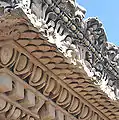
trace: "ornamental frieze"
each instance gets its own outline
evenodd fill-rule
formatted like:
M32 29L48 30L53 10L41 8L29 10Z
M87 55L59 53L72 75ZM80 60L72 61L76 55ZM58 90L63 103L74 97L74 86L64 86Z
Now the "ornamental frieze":
M60 50L67 56L71 59L72 63L77 64L78 64L79 61L86 69L87 73L91 75L94 79L97 79L98 83L101 87L103 91L104 91L113 99L118 99L118 79L119 75L118 70L118 59L118 54L119 52L118 47L107 42L107 40L105 32L101 22L96 18L90 18L86 20L83 20L85 13L86 12L84 8L75 4L75 1L71 0L64 1L62 0L43 0L38 2L34 0L35 1L24 1L12 2L10 3L15 3L17 7L15 8L21 8L30 20L33 25L46 37L48 38L50 42L55 43ZM113 93L112 97L108 94L108 90L110 94Z
M25 54L19 50L19 47L13 43L11 44L13 45L8 44L1 46L0 50L1 56L0 55L1 71L5 72L4 67L6 67L10 70L12 71L13 76L17 76L20 79L26 82L24 86L23 86L19 83L17 83L14 79L13 81L9 79L7 80L9 81L0 82L2 83L1 86L3 86L3 89L1 89L1 92L6 94L10 99L15 101L19 103L20 105L29 109L30 111L35 109L36 113L37 116L40 110L41 105L38 104L44 104L44 102L38 101L41 103L36 104L37 102L37 98L39 98L39 97L35 95L35 93L31 91L27 84L28 84L34 88L42 94L48 98L50 98L55 104L59 106L77 119L82 119L80 120L88 119L86 120L94 119L95 117L96 120L101 119L103 120L103 118L98 115L98 112L94 110L93 110L86 104L76 96L69 91L72 89L66 87L65 83L62 83L58 81L50 71L46 70L45 66L41 65L43 66L36 65L29 57L25 52ZM15 86L14 87L14 88L11 87ZM37 120L38 118L36 117L36 118ZM4 75L3 78L4 80ZM20 88L20 93L19 91Z
M11 1L7 1L1 2L0 34L0 83L0 113L2 113L5 118L10 119L36 120L43 119L74 120L112 120L118 120L119 116L118 101L113 101L107 97L110 96L114 99L118 98L118 47L107 42L106 36L101 22L96 18L90 18L87 20L83 20L86 10L80 6L76 5L73 0L46 0L38 1L34 0L32 1L28 0L24 1ZM100 88L93 83L98 82L104 91L108 90L109 91L108 96L100 90Z

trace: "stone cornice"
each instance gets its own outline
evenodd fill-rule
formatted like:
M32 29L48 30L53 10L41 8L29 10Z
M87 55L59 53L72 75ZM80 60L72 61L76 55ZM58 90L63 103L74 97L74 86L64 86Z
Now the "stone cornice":
M20 14L18 12L17 16L19 17L17 20L16 18L12 16L2 20L1 25L3 29L2 33L6 32L6 34L2 34L0 37L1 37L0 41L1 51L1 68L7 67L9 69L18 77L20 78L29 84L33 87L38 90L47 97L53 100L54 100L55 103L63 108L71 114L77 118L82 119L86 119L87 116L87 120L91 118L90 114L93 114L93 118L95 116L96 119L102 119L106 120L107 119L114 120L118 119L118 105L112 101L90 81L89 77L87 76L80 63L77 62L79 67L78 69L75 65L71 65L61 52L59 52L58 47L48 42L45 38L41 38L41 34L32 26L31 25L27 19L25 21L24 17L20 19ZM78 109L79 108L81 107L80 111L79 109L74 110L75 108L67 102L69 101L78 100L77 105ZM61 88L60 87L61 91L58 93L58 86L56 89L54 85L54 84L58 84ZM71 52L69 51L73 49L68 49L67 48L66 53ZM63 91L64 92L68 95L67 96L63 95ZM66 38L66 42L71 39L67 37L65 37L69 39L67 40ZM81 44L83 49L85 50L83 44ZM50 81L52 86L48 86ZM72 56L71 57L70 56L66 54L72 60ZM79 54L83 55L83 51ZM12 35L12 34L15 30L15 34ZM37 74L37 71L42 74ZM14 15L16 11L13 11ZM82 104L83 107L79 106ZM8 35L12 37L9 38ZM10 27L10 23L12 23L11 25ZM75 46L71 46L72 48ZM80 113L81 115L77 114ZM64 100L61 99L64 98ZM12 21L14 22L9 22ZM25 24L20 24L23 23ZM68 68L67 66L68 63ZM67 74L62 74L65 73ZM11 13L12 14L12 10Z
M71 115L66 111L64 110L53 102L48 98L46 97L38 91L32 87L22 80L17 76L9 70L5 68L2 69L0 69L0 77L6 78L5 79L4 83L3 81L2 83L2 79L0 80L2 87L0 85L0 92L1 90L0 97L0 104L1 106L0 113L4 114L5 118L10 119L17 119L19 118L20 120L24 119L31 120L37 120L41 118L44 119L50 118L48 119L53 119L56 117L60 118L62 114L64 120L64 117L71 118L69 119L77 120L76 118ZM44 107L48 108L44 111L41 109L45 109L42 107ZM46 115L42 114L42 112L46 113ZM50 112L50 111L52 107L52 112ZM25 95L24 97L24 93L25 91ZM19 91L20 88L20 93ZM56 114L55 112L56 110Z
M8 44L4 45L1 49L1 55L3 55L4 53L4 56L1 56L1 66L5 66L12 70L12 72L23 80L27 82L28 82L28 84L32 86L43 94L51 99L52 99L52 101L56 102L56 104L60 106L71 114L77 118L82 120L85 119L90 119L95 116L96 119L105 119L109 120L109 119L89 103L82 97L71 89L70 87L55 75L55 74L48 70L46 66L45 66L41 63L35 58L33 57L26 51L16 43L13 42L13 45L12 42L10 47L10 44ZM5 56L4 51L8 54L7 51L9 51L9 57L6 58L8 59L5 59L6 55ZM32 104L30 100L30 103L28 107L32 107ZM12 58L10 57L11 55L12 57ZM16 96L18 95L13 95Z
M85 67L89 74L93 74L91 75L98 80L98 84L100 84L102 89L112 98L114 99L118 99L118 76L119 78L118 71L118 61L119 57L118 53L119 53L118 47L107 42L106 36L102 24L97 18L91 18L87 20L83 21L85 10L80 7L81 6L76 6L74 2L68 1L70 0L65 1L59 0L61 1L49 0L39 1L38 4L35 0L33 1L21 2L21 3L17 5L22 8L25 13L31 21L35 27L37 27L42 34L48 38L49 38L50 42L52 42L56 44L59 49L69 57L73 63L78 64L78 62L82 63Z
M57 99L56 103L60 106L69 111L69 113L74 115L73 111L69 110L73 108L71 103L69 108L69 105L70 101L69 100L73 101L73 98L76 98L76 102L78 99L80 101L79 112L80 113L84 113L80 111L81 110L83 110L81 106L85 106L84 107L85 112L86 116L88 113L89 115L87 119L91 117L90 114L92 114L96 113L96 117L95 115L94 115L97 119L100 118L106 119L108 120L108 118L100 112L97 108L90 104L90 102L89 102L81 96L83 92L84 91L80 91L78 95L72 88L74 83L68 82L70 84L68 86L67 81L63 80L67 83L65 83L58 77L60 74L58 76L57 72L52 73L53 69L52 68L51 73L49 70L51 67L52 66L48 67L47 64L42 61L46 66L39 62L42 58L38 59L38 57L40 53L40 50L37 54L33 54L34 52L31 50L34 50L31 45L33 45L35 48L35 44L37 49L40 43L41 44L39 49L43 49L42 48L43 43L46 44L43 50L45 51L44 54L47 53L48 46L46 46L47 44L49 45L53 45L49 43L41 38L37 38L38 34L37 36L36 34L36 39L33 37L34 35L28 39L29 33L30 32L22 32L21 35L21 39L20 37L17 41L18 43L8 40L4 39L4 41L1 41L1 55L4 55L2 56L1 57L1 67L7 67L11 70L12 70L14 74L21 78L35 88L40 91L46 96L47 96L51 95L51 99L54 100L56 97ZM76 78L76 73L74 71L74 74L70 73L67 71L70 77L75 77L72 79ZM85 73L81 72L81 71L77 74L79 77L83 77L82 75L84 74L86 78L86 76ZM66 96L63 97L62 86L65 93L66 94L67 92L68 97ZM54 84L59 84L60 84L60 88L56 85L55 86L57 86L57 90L54 86ZM38 70L40 72L45 75L42 75L37 74L37 73ZM78 115L78 107L75 112L76 116ZM63 102L59 102L62 98L62 96L65 100ZM40 79L38 78L42 76L46 78L44 78ZM112 118L110 119L117 119L113 116L114 117L109 116ZM76 79L79 81L82 79L78 78ZM85 85L85 82L79 85ZM92 85L90 83L86 83L90 86ZM52 56L51 60L55 59ZM32 79L36 81L34 83L32 80ZM92 111L93 110L96 112L92 113ZM61 90L61 91L57 91L58 89ZM32 55L29 53L31 51ZM83 81L88 81L86 79ZM110 111L110 116L112 114ZM83 88L79 87L80 88L83 90ZM57 69L57 65L56 63L56 67ZM51 90L55 90L54 92ZM98 117L97 115L98 113L99 115ZM50 47L53 49L55 48ZM58 93L59 95L59 97L58 98ZM64 69L65 68L61 69L64 70ZM55 75L56 73L57 75L57 76ZM59 94L60 92L62 93L60 94ZM40 68L37 67L39 66ZM49 80L47 79L50 78ZM52 80L50 79L53 78ZM57 81L56 83L54 82ZM50 84L48 83L51 82ZM44 91L41 90L43 89ZM106 99L105 97L104 100ZM7 58L6 56L7 54ZM34 62L34 66L33 64ZM68 105L68 109L67 108ZM86 105L86 109L85 107Z

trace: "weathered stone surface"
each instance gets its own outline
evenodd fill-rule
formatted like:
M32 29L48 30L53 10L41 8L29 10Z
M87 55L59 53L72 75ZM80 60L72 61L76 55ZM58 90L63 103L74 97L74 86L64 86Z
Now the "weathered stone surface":
M9 91L9 97L13 100L19 100L24 98L24 86L18 82L14 81L16 82L13 82L13 89L10 93Z
M24 95L25 99L21 101L21 105L27 107L31 107L35 106L35 95L32 91L28 90L26 90Z
M47 1L48 0L40 1L29 1L5 1L6 5L11 5L10 7L11 13L5 9L4 12L8 12L9 14L13 14L16 10L16 4L22 9L29 19L29 21L24 20L20 19L16 19L16 17L10 16L2 21L2 18L0 26L1 28L0 39L1 42L0 47L0 68L6 68L11 70L15 76L23 80L28 83L23 86L19 82L14 84L18 87L22 89L22 93L19 93L18 89L15 90L13 80L9 85L2 83L6 88L2 88L2 93L1 95L5 100L6 96L8 101L13 100L15 101L12 104L8 102L8 107L1 111L7 112L6 117L9 119L18 119L16 118L31 120L39 119L39 113L43 113L42 119L55 119L56 115L56 110L55 106L51 104L47 105L47 102L43 99L37 101L36 98L39 96L35 95L40 92L58 106L63 107L59 109L63 109L68 115L64 114L65 118L62 114L62 119L73 119L68 116L72 116L76 119L85 119L108 120L108 116L112 120L118 120L118 115L115 111L119 108L111 100L92 83L89 78L86 74L85 71L90 75L96 77L96 80L103 81L101 88L102 87L110 88L110 94L113 93L114 99L118 97L118 81L117 83L118 75L118 48L111 44L107 43L106 36L103 28L101 23L95 18L91 18L84 21L83 18L86 11L79 6L75 6L74 1L69 0L65 1L53 1L55 0ZM41 40L39 32L45 37L55 44L55 47L46 40ZM39 31L33 29L31 30L29 26L32 23ZM4 42L7 40L12 41L11 43ZM20 16L21 12L18 12L17 17ZM70 66L71 62L74 65ZM68 63L68 66L63 65ZM28 87L28 84L33 87ZM7 43L6 47L3 45ZM33 92L35 88L37 91ZM12 90L10 85L12 84ZM20 102L20 108L18 107ZM23 12L21 16L23 17ZM26 113L20 111L22 110ZM43 112L38 112L41 110ZM81 67L84 66L84 69ZM39 13L36 11L40 11Z
M12 78L9 76L5 74L0 74L0 92L7 92L12 90Z

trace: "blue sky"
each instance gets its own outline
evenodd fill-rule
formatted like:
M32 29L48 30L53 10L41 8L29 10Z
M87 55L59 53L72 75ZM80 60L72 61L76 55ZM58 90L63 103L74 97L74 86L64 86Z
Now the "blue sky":
M77 0L77 3L83 6L87 11L86 16L85 18L90 17L98 17L101 21L102 22L105 29L107 35L108 41L113 43L119 46L119 0Z

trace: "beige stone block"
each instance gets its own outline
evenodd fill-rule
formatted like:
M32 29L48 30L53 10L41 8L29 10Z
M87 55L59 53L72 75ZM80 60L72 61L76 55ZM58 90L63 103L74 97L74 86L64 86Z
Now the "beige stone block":
M44 105L45 101L44 99L43 101L43 99L39 97L39 98L36 99L36 103L35 106L30 109L33 113L38 114L38 112L43 105Z
M56 110L56 120L64 120L64 113L59 110Z
M41 109L39 113L41 117L42 120L54 120L56 116L55 115L55 107L48 102L45 103L45 104Z
M10 76L3 74L1 74L0 77L0 92L7 92L12 90L12 78Z
M46 107L47 111L46 118L49 118L47 119L51 120L55 119L55 107L48 102L46 102Z
M22 84L17 81L13 82L13 90L9 93L9 97L13 100L20 100L24 98L24 88L23 84Z
M24 98L25 97L24 99L20 101L22 106L27 107L31 107L35 106L35 95L32 91L28 90L26 90L24 96L25 94Z
M73 120L70 116L66 115L65 116L65 120Z

